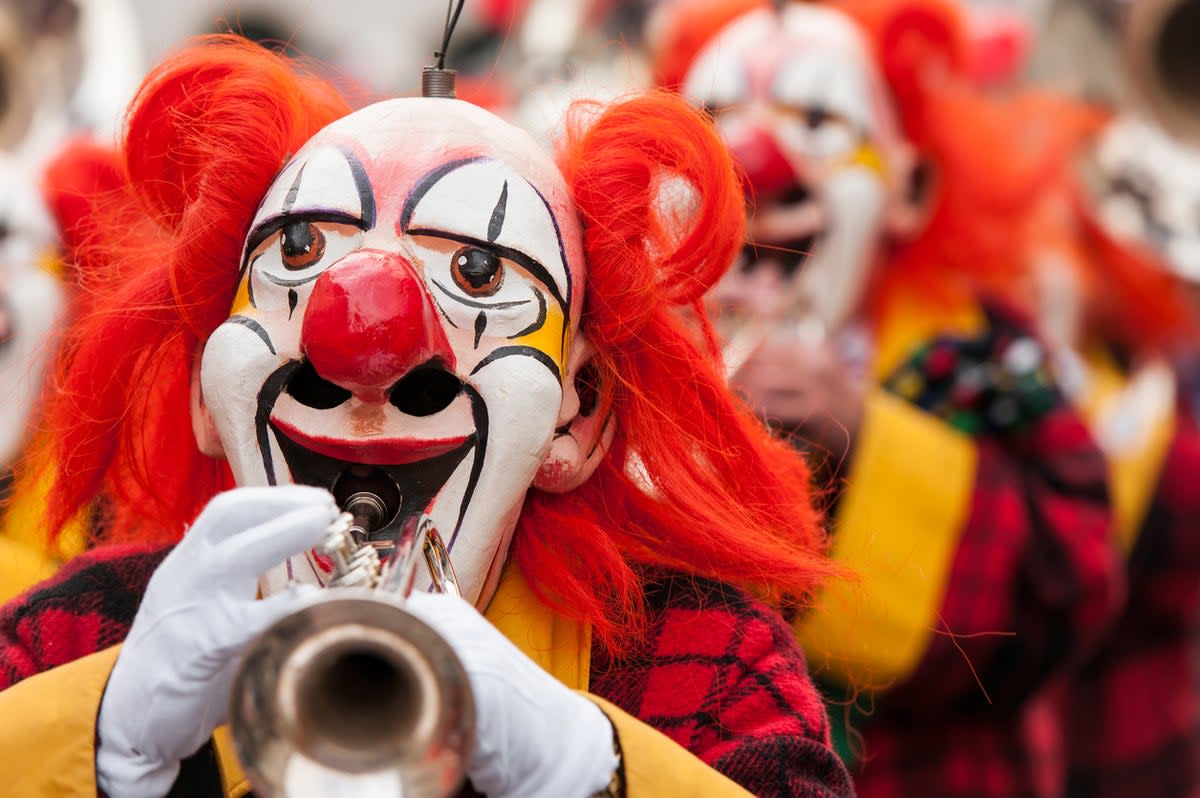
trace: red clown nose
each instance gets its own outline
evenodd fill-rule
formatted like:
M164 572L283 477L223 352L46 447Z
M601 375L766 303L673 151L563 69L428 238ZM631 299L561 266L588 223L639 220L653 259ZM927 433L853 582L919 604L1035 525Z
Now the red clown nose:
M435 359L445 368L453 369L455 360L431 300L413 265L401 255L377 250L361 250L341 260L317 279L305 310L301 343L306 355L320 376L350 391L364 401L384 401L390 388L414 368Z
M742 172L743 186L749 196L761 205L771 202L797 182L797 176L772 134L760 127L752 127L743 131L729 142L730 149Z

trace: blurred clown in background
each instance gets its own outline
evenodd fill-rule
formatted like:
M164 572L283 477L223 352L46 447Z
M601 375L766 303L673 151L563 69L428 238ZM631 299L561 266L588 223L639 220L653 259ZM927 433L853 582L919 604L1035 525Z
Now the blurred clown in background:
M725 359L732 380L768 422L828 465L835 556L861 575L861 584L828 586L795 626L821 677L850 706L832 706L862 734L859 746L847 745L860 795L1019 796L1040 794L1039 746L1024 726L1027 702L1066 676L1100 641L1123 597L1123 573L1109 534L1111 519L1104 457L1051 370L1049 354L1014 280L1034 218L1028 198L1055 175L1062 134L1039 122L1049 98L982 89L975 44L963 7L946 2L894 0L775 4L732 1L667 5L655 42L657 80L712 114L742 168L750 213L743 256L710 296L726 341Z
M0 519L0 597L8 597L50 574L57 565L81 549L86 532L78 525L53 546L45 540L42 518L45 491L35 463L24 463L15 485L12 474L34 437L44 377L57 349L59 327L77 292L78 273L63 256L84 208L69 198L113 181L112 155L103 150L117 130L120 113L136 86L141 68L131 11L123 0L41 0L0 3L0 340L0 467L5 475L0 497L6 499ZM77 142L62 162L57 161L68 141L89 136L95 143Z

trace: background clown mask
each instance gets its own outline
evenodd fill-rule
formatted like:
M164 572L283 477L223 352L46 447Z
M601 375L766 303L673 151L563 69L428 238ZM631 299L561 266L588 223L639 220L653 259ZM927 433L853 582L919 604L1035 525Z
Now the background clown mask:
M65 288L58 278L46 269L55 256L55 230L38 190L36 175L15 157L0 156L0 470L11 466L23 450L28 426L42 383L42 379L57 344L53 332L66 303Z
M229 317L207 340L193 394L193 422L202 451L227 456L239 485L301 483L327 487L341 500L363 488L384 497L393 520L375 534L380 541L392 539L405 519L428 508L447 542L465 597L483 605L494 589L526 491L550 464L546 489L569 489L587 477L600 457L582 458L573 433L596 425L581 415L573 381L587 347L575 339L583 289L583 261L578 220L559 171L526 134L468 103L442 99L405 99L378 103L334 123L311 139L278 176L259 206L245 245L238 292Z
M1134 116L1119 117L1108 125L1081 165L1086 201L1090 212L1109 236L1128 247L1151 254L1170 272L1194 286L1200 284L1200 149L1175 142L1159 127Z
M866 42L853 23L840 12L812 4L790 4L779 10L763 9L746 14L719 33L698 54L684 79L682 91L691 102L712 112L743 170L754 209L747 229L748 246L739 264L713 292L718 307L769 319L794 314L827 330L837 329L857 309L882 235L906 233L911 210L906 206L914 156L899 134L883 81L871 59Z

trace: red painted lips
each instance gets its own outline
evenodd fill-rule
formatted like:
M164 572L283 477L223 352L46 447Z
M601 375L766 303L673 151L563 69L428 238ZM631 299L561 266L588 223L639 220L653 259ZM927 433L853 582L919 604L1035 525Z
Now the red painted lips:
M424 440L392 438L357 440L331 438L310 435L279 419L272 419L272 425L295 443L318 454L340 460L382 466L403 465L428 459L455 450L467 442L469 435Z

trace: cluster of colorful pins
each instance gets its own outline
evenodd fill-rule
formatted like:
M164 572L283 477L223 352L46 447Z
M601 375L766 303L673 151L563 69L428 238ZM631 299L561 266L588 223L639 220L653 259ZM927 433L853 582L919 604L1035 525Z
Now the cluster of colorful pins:
M955 428L969 435L1010 433L1028 428L1057 404L1059 400L1048 358L1042 345L1034 338L1015 332L1016 328L991 312L987 329L977 337L939 337L920 349L884 383L886 389L945 421Z

